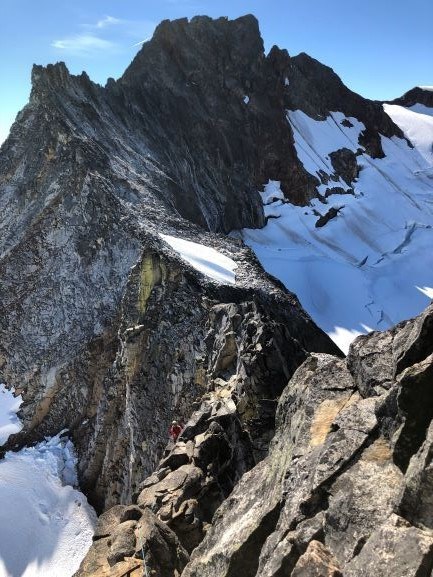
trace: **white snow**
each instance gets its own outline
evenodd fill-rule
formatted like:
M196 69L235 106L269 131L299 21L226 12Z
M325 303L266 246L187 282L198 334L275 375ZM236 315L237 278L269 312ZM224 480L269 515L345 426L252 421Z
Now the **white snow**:
M429 116L433 116L433 108L427 106L420 103L416 103L410 107L408 107L405 109L415 112Z
M301 111L288 111L287 117L296 134L295 143L297 154L307 171L314 175L318 174L319 170L323 170L328 173L332 173L333 169L329 157L329 153L344 147L354 151L361 147L358 143L358 137L360 132L365 129L365 125L354 118L346 118L341 112L333 112L323 121L315 121ZM353 126L345 126L341 123L347 119ZM348 186L340 181L337 186Z
M431 287L417 287L419 286L415 287L422 293L426 295L428 298L433 299L433 288Z
M14 396L13 391L6 389L5 385L0 383L0 446L4 444L9 436L20 431L22 427L22 425L16 414L22 401L22 395Z
M284 84L285 86L289 86L290 84L290 82L288 78L286 77L285 76Z
M396 105L384 104L384 110L401 129L418 151L430 164L433 163L433 109L417 104L412 107L408 108Z
M16 453L8 452L0 464L0 577L70 577L76 572L92 541L96 519L96 515L83 494L71 486L77 482L75 469L76 461L72 443L58 435L31 448L26 448Z
M183 259L200 272L210 278L224 284L235 284L235 275L234 271L237 266L233 260L214 249L205 245L185 240L178 237L162 234L160 234L161 238L171 246Z
M420 86L418 87L422 89L422 90L429 91L433 91L433 86Z
M268 205L277 200L284 200L284 195L280 187L280 182L271 180L265 185L264 190L261 194L264 205Z
M243 98L243 102L246 104L248 104L250 100L249 96L247 95L246 94Z
M433 280L433 181L429 171L433 164L419 148L425 130L417 122L414 131L415 149L411 149L404 139L381 137L386 158L373 159L365 153L357 157L362 168L354 187L355 195L330 195L326 205L315 198L308 207L298 207L278 199L279 182L270 181L262 194L266 215L280 216L269 220L262 230L245 229L240 233L245 242L252 247L266 270L281 280L288 289L296 293L304 307L316 321L345 352L355 336L368 331L385 329L399 321L417 314L428 305ZM316 121L299 111L287 113L293 128L297 152L307 171L316 176L321 168L329 175L334 174L328 153L343 147L355 150L359 149L358 136L364 126L354 118L347 118L353 127L341 125L345 115L334 111L326 120ZM337 217L321 228L314 228L318 217L312 211L325 214L330 208L344 206ZM341 181L332 185L342 186Z
M356 337L364 333L359 331L346 329L342 327L336 326L333 330L328 333L330 337L337 345L340 349L347 352L350 344Z

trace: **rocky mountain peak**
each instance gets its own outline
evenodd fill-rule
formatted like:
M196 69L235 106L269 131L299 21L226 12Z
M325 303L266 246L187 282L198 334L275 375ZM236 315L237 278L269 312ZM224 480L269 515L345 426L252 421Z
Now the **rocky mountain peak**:
M408 91L401 97L397 98L392 101L389 101L390 104L395 104L407 107L413 106L417 104L421 104L432 109L433 105L433 87L425 88L418 86Z
M245 90L241 83L247 81L257 72L257 62L265 56L257 20L252 16L245 16L232 21L225 18L214 19L204 16L198 16L191 19L167 20L158 25L151 40L145 43L121 79L120 84L132 87L157 72L163 76L163 80L172 87L174 83L184 82L191 86L198 86L204 82L217 85L221 84L230 90L236 87Z
M404 554L413 564L412 576L427 577L433 564L430 500L419 488L419 479L430 460L432 416L430 395L433 310L386 333L374 333L356 340L347 359L302 308L296 296L262 268L256 255L241 241L267 225L261 249L290 274L287 286L300 278L322 310L328 307L327 293L310 282L315 260L324 265L321 281L338 269L326 269L331 248L338 253L338 266L353 273L365 265L369 270L407 248L416 224L385 253L369 239L349 252L356 229L367 236L355 217L359 209L365 226L375 216L371 197L402 199L411 195L389 176L408 149L405 140L396 144L399 156L381 164L387 137L404 135L379 104L351 92L332 69L303 53L293 57L275 45L266 56L255 17L248 15L233 21L204 17L162 22L119 80L110 80L103 89L85 75L71 76L64 63L33 67L31 100L19 116L0 154L0 379L24 396L20 414L24 429L9 438L4 449L16 450L67 428L77 450L80 486L101 516L91 549L78 574L83 577L142 573L141 556L161 576L280 577L312 574L362 577L362 563L375 563L371 574L404 576L381 567L390 557L398 567L400 546L408 535L423 554ZM181 438L166 447L168 428L173 418L185 420ZM389 550L383 559L374 559L370 553L389 536ZM318 212L335 195L347 195L350 212L340 203ZM427 513L406 514L421 493ZM409 177L423 178L423 199L429 193L427 178L411 170ZM353 227L335 235L333 225L343 220ZM422 223L418 227L428 234L432 226ZM364 283L351 280L348 291Z
M149 473L160 455L165 432L174 412L188 418L192 401L206 392L212 379L230 380L242 398L254 364L256 389L245 409L246 421L263 420L253 453L260 456L266 452L275 412L274 393L262 392L258 372L269 375L277 359L288 358L277 370L272 387L280 389L308 351L303 344L325 352L339 351L310 320L292 294L264 275L251 252L225 235L205 234L265 224L259 184L271 177L308 179L296 156L277 81L268 86L269 77L278 78L266 61L256 20L250 16L232 22L201 17L161 24L120 80L103 88L89 81L87 75L72 76L63 63L33 69L33 95L1 151L0 208L4 217L0 224L0 276L2 280L0 365L2 380L20 387L24 395L24 431L8 446L16 446L67 427L77 436L82 485L98 509L130 498L145 468ZM216 286L185 263L158 233L163 233L218 250L236 265L235 286ZM140 415L130 442L121 441L135 413ZM16 273L31 292L15 299ZM282 313L268 318L266 311L271 295L283 298L271 308ZM162 415L156 428L149 421L154 409ZM258 348L251 360L247 347ZM123 425L114 423L123 414ZM121 480L115 471L124 468ZM23 342L22 334L34 335ZM244 315L252 321L244 326Z
M244 45L238 48L248 53L255 52L258 46L263 52L263 43L260 32L258 21L254 15L249 14L230 21L227 17L222 17L214 19L207 16L195 16L190 19L184 18L173 20L164 20L156 27L153 37L151 41L173 43L180 47L182 43L182 36L202 42L209 39L213 42L217 38L225 37L233 45L237 44L236 38L242 41L237 43Z
M80 75L71 75L65 63L61 61L54 64L49 64L45 66L34 64L31 73L31 82L32 86L30 102L34 102L39 101L43 102L51 97L55 97L58 91L63 91L69 88L72 90L79 88L91 94L92 91L100 87L91 81L87 73L83 71Z
M31 73L31 78L32 88L36 90L41 86L48 84L54 84L65 85L70 79L70 74L64 62L59 62L54 64L49 64L45 66L34 64Z

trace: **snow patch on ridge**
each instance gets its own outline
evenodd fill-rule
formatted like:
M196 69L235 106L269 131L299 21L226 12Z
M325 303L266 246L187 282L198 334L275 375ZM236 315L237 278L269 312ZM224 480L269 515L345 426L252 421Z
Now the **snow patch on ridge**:
M384 110L401 129L420 154L429 164L433 164L433 109L427 107L423 105L417 104L409 108L397 105L384 104Z
M282 201L278 193L279 183L271 180L262 194L265 215L280 216L269 220L263 229L243 229L239 235L253 249L266 270L281 280L287 288L297 294L303 306L317 323L346 353L353 337L371 330L383 330L402 320L416 315L427 306L430 293L426 292L433 284L433 182L428 173L432 165L417 148L411 149L405 140L396 137L381 137L385 155L384 159L373 159L365 153L358 156L357 161L361 169L357 181L353 183L354 195L330 195L325 204L314 198L306 208ZM353 118L343 125L344 114L334 112L324 121L314 120L300 111L287 113L294 131L295 147L307 171L316 176L319 170L334 174L328 157L331 152L345 147L355 151L359 148L358 137L364 125ZM322 228L316 228L317 213L324 214L332 207L343 206L343 210Z
M3 445L11 434L17 433L22 429L22 425L16 414L22 402L22 398L21 395L15 396L12 391L6 388L5 385L0 383L0 446Z
M172 247L181 257L184 260L201 273L218 282L225 284L235 284L235 275L234 271L237 266L233 260L214 249L201 244L189 241L176 237L160 233L160 237Z
M76 459L71 441L62 438L60 434L31 448L25 448L16 453L8 452L0 463L0 566L0 576L8 577L71 577L77 570L92 542L92 537L96 523L96 515L83 494L71 486L77 484L76 469Z
M433 299L433 288L431 287L422 287L416 286L416 287L421 293L425 294L428 298Z
M420 103L417 103L405 109L429 116L433 116L433 108L432 108Z
M359 135L366 127L354 117L346 118L344 114L339 112L332 112L324 121L317 121L312 119L301 110L287 111L287 118L295 133L295 147L299 158L308 172L316 177L320 169L330 174L334 171L328 154L342 148L347 148L355 153L360 147L358 141ZM341 124L345 120L349 121L348 125ZM346 184L340 181L341 185L347 188Z

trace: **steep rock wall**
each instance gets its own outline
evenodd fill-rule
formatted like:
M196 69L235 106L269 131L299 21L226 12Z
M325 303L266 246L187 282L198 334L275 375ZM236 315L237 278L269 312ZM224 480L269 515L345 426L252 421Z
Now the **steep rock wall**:
M245 421L255 422L255 460L262 458L272 435L275 400L290 375L310 350L337 352L336 348L303 312L295 298L264 274L251 252L227 237L205 234L202 229L228 231L231 227L260 226L265 222L257 186L271 176L278 178L280 167L292 166L294 175L302 173L282 106L282 84L271 60L265 58L256 20L249 16L233 22L203 18L162 24L139 54L122 79L103 88L91 82L86 74L71 76L63 63L33 68L31 100L18 117L0 153L0 378L23 394L23 432L10 439L6 449L15 449L67 427L78 443L81 483L98 509L129 500L143 474L152 470L162 451L168 424L174 414L189 416L193 399L200 396L221 373L244 380ZM215 247L238 262L235 288L219 288L191 270L161 241L161 231ZM249 313L257 317L257 338L245 320ZM219 304L236 307L230 314L211 308ZM227 350L227 358L218 360L218 349ZM256 338L259 350L247 349ZM247 105L243 98L246 90L251 96ZM218 59L213 45L221 47Z

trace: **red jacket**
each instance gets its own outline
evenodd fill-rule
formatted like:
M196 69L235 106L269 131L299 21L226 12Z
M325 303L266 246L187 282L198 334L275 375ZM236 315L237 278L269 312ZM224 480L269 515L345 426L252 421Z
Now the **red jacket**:
M175 441L176 441L180 434L182 430L182 427L179 425L172 425L169 430L169 434L171 438Z

